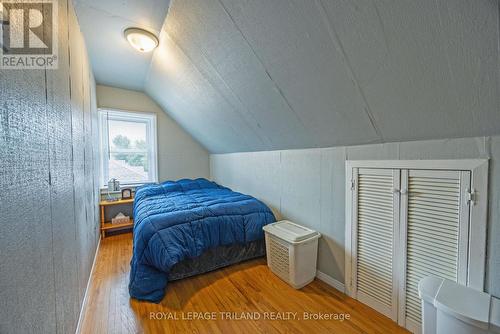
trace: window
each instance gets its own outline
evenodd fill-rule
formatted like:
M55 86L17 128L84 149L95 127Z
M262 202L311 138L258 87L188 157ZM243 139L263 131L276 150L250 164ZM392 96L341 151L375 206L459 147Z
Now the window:
M413 332L421 332L421 303L418 293L418 284L421 279L430 275L451 280L478 290L483 291L484 274L488 160L453 160L421 161L346 161L346 168L346 219L346 288L349 295L379 311Z
M101 185L106 187L109 180L113 178L117 179L122 184L130 185L147 183L157 181L157 170L156 115L151 113L142 113L108 110L100 110L99 114L100 136L101 170Z

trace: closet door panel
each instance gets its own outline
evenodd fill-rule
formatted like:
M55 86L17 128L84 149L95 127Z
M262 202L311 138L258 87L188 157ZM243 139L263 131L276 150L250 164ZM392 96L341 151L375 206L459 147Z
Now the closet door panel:
M355 268L356 298L362 302L370 306L389 317L396 320L397 314L397 273L393 262L398 229L399 196L395 196L395 189L399 189L399 171L388 169L361 169L355 169L356 196L353 217L356 228L354 238L356 254L353 265Z
M413 331L419 331L421 320L421 301L418 295L418 284L421 279L430 275L466 284L466 268L459 268L459 259L467 254L466 250L467 246L463 241L468 239L468 206L466 197L470 183L470 172L459 171L411 170L402 172L402 191L403 195L401 219L402 223L402 246L406 251L404 278L403 290L400 296L400 325L403 316L405 326Z

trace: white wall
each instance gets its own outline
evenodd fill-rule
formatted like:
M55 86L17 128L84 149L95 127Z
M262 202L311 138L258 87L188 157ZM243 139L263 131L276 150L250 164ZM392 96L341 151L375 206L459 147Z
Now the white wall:
M141 92L117 88L108 86L97 85L97 102L98 108L108 108L142 112L153 112L157 114L158 153L158 176L160 182L167 180L174 180L184 178L188 178L209 177L209 158L208 151L195 140L186 132L173 120L150 98L145 94Z
M210 158L212 180L235 190L250 194L262 200L275 210L279 215L318 230L323 234L319 248L318 269L340 281L344 282L345 182L345 160L393 159L441 159L490 158L490 178L487 275L486 287L493 295L500 296L500 255L493 251L500 249L500 136L489 137L407 142L332 148L257 152L222 154L213 154Z

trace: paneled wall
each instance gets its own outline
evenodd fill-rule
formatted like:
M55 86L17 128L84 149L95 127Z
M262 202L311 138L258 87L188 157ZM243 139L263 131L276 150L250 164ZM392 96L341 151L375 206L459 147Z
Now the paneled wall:
M84 43L71 2L57 0L59 20L58 25L59 68L55 70L0 70L0 225L0 333L71 333L75 331L84 294L98 242L97 177L97 125L95 87Z
M211 176L213 180L232 189L253 195L270 205L279 216L316 229L323 234L319 244L318 269L341 282L344 280L345 196L345 160L399 159L403 160L420 159L463 159L490 158L489 209L487 255L486 289L495 296L500 297L500 255L494 251L500 249L500 136L493 137L467 138L458 139L408 142L316 149L255 152L247 153L217 154L211 155Z

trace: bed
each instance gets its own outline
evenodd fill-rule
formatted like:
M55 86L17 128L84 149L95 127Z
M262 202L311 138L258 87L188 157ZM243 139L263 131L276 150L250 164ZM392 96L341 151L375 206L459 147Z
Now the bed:
M276 221L272 211L262 202L250 196L235 192L230 189L204 179L189 180L185 179L178 181L168 181L161 184L146 185L137 189L134 202L134 241L130 275L129 292L132 298L158 303L163 299L168 281L184 278L209 271L249 259L265 255L264 235L262 227Z

